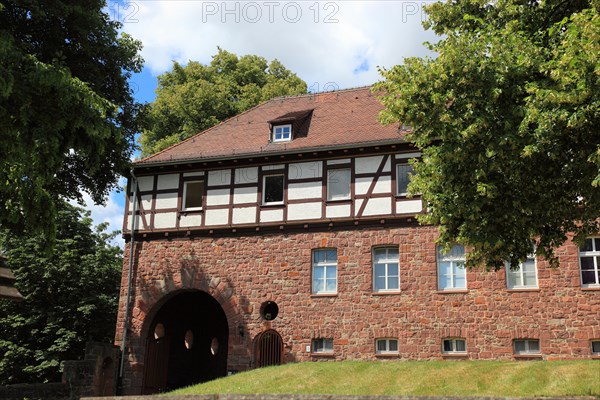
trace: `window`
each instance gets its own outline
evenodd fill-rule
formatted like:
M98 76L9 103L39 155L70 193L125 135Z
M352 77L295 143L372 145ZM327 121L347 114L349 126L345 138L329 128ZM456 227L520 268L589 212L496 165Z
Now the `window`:
M399 252L397 247L373 248L373 288L375 292L395 291L399 291Z
M444 254L442 251L442 246L438 246L437 251L438 277L438 286L439 290L443 290L466 289L465 251L463 246L459 245L454 245L448 253Z
M533 253L528 255L526 261L519 264L518 269L512 270L509 263L506 263L507 285L508 289L536 288L538 287L537 280L537 271L535 254Z
M514 341L514 352L516 355L539 354L540 352L539 340L535 339L519 339Z
M327 177L327 200L341 200L350 199L351 179L351 170L348 168L344 169L332 169L328 170Z
M183 210L198 210L202 208L202 200L204 185L204 181L188 181L184 183L183 198Z
M313 251L313 294L322 294L337 293L337 249L321 249Z
M333 339L331 338L321 338L317 339L313 339L312 342L312 352L315 353L333 353Z
M446 354L466 353L466 339L455 338L457 339L444 339L442 342L442 352Z
M277 126L273 127L273 142L277 142L290 141L291 139L291 132L292 128L291 125L279 125L281 126Z
M283 204L284 186L284 174L278 174L276 175L270 175L264 176L263 181L263 204Z
M401 196L405 196L408 191L408 185L410 181L410 177L413 173L413 167L409 164L398 164L397 167L396 181L397 183L397 195Z
M585 287L600 287L600 237L590 238L586 239L584 245L579 249L579 253L581 276L581 284Z
M600 340L593 340L591 343L592 351L592 355L596 356L600 356Z
M376 342L376 354L398 354L398 340L396 339L377 339Z

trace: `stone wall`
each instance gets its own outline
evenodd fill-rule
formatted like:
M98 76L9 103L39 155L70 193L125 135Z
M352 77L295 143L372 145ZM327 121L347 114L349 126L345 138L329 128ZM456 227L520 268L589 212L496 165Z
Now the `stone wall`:
M558 250L560 268L552 269L542 260L537 261L539 290L507 290L504 270L493 272L467 271L467 290L450 293L437 291L436 245L437 229L433 227L407 226L395 227L374 226L344 230L289 232L249 235L238 235L155 240L136 243L131 329L129 335L126 376L123 384L129 394L139 393L144 365L144 345L153 316L165 301L182 290L198 289L207 292L217 299L226 313L230 330L228 369L243 370L253 367L253 340L260 332L270 328L277 330L284 340L285 362L318 360L431 359L451 358L441 353L441 339L449 337L466 338L467 353L462 358L477 359L513 359L513 338L540 339L541 359L591 358L590 339L600 338L600 291L581 289L577 246L570 242ZM372 289L372 247L381 245L398 245L400 252L400 293L374 293ZM336 248L338 253L338 289L335 295L311 295L311 250L324 247ZM375 355L375 338L398 338L399 354L392 356ZM334 338L334 354L325 356L306 352L313 338ZM120 342L123 329L127 278L129 260L125 257L116 342ZM270 323L259 317L261 303L271 300L279 305L279 316Z

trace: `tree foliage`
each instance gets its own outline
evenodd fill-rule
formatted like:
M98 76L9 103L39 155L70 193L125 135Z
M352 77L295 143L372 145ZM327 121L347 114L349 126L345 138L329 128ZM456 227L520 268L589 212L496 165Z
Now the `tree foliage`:
M237 56L220 48L208 66L192 60L185 67L174 61L172 70L159 76L156 100L150 105L148 124L148 129L144 130L141 137L142 155L146 156L152 154L217 124L273 97L307 93L307 84L294 73L285 68L281 62L274 60L269 63L262 57L254 55Z
M90 340L113 342L118 304L118 291L122 258L121 248L109 244L114 235L105 233L106 223L93 229L89 212L65 203L58 203L57 236L52 253L48 253L43 235L17 238L5 230L0 233L0 249L4 250L10 267L17 279L15 285L26 298L21 303L0 299L0 385L60 380L59 369L61 360L80 359L83 355L85 343Z
M127 81L131 73L141 71L142 61L138 54L141 44L125 34L118 35L119 22L110 21L103 9L105 0L60 1L29 0L25 1L0 0L0 131L0 226L18 232L26 228L53 232L54 204L60 198L81 200L81 191L89 193L96 203L102 203L107 193L117 186L117 173L126 173L135 142L133 136L139 130L137 117L142 107L133 100L132 91Z
M382 71L385 80L375 85L387 110L381 115L384 123L400 122L414 129L408 139L423 150L423 160L414 164L416 174L409 188L412 193L421 193L429 212L420 217L421 222L440 225L440 241L447 245L457 240L471 248L468 265L500 269L508 259L514 267L527 256L533 239L537 245L537 253L558 266L554 249L565 242L569 232L575 232L577 240L600 230L600 19L598 12L600 3L583 0L500 0L492 2L484 0L452 0L427 7L429 19L424 25L443 37L438 43L427 45L439 55L434 59L407 58L404 64Z

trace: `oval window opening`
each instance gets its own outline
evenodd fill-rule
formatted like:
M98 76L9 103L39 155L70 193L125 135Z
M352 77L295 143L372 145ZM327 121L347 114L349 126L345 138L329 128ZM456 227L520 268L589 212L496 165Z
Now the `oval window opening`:
M193 333L191 330L187 330L186 332L184 341L186 349L190 349L193 347L194 337Z
M162 323L158 323L155 327L154 332L154 339L159 339L164 337L165 335L165 329L163 324Z
M217 338L216 337L212 339L210 349L211 353L213 356L217 354L219 349L219 342Z
M265 320L270 321L276 318L278 314L279 310L278 305L273 301L267 301L261 304L260 313Z

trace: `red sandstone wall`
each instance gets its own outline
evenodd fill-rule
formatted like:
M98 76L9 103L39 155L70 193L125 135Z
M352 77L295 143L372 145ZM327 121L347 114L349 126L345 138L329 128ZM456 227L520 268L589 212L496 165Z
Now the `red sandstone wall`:
M352 359L371 360L379 358L374 354L374 339L380 337L399 338L399 354L392 359L441 359L441 338L458 336L466 338L468 359L513 359L512 338L539 338L543 358L587 358L591 356L590 339L600 337L600 291L584 290L580 287L577 245L569 243L559 250L561 268L551 270L544 261L538 260L539 291L507 291L504 272L467 272L467 291L462 293L442 293L437 291L435 248L436 227L413 227L408 228L365 228L349 231L298 233L173 240L158 240L138 243L132 327L130 334L131 352L124 384L132 394L139 390L143 369L144 343L151 320L168 295L183 289L199 289L209 292L221 303L227 316L230 329L228 369L248 369L252 362L252 338L269 327L277 330L283 338L287 361L305 361L324 358L304 352L313 337L334 337L334 355L324 359ZM374 245L398 244L400 251L400 294L376 294L372 292L371 250ZM338 294L334 296L311 296L311 249L333 246L338 249ZM120 343L123 328L128 260L125 258L116 343ZM279 317L267 323L259 315L260 304L268 300L276 301L279 306ZM239 325L243 325L244 337L238 334Z

